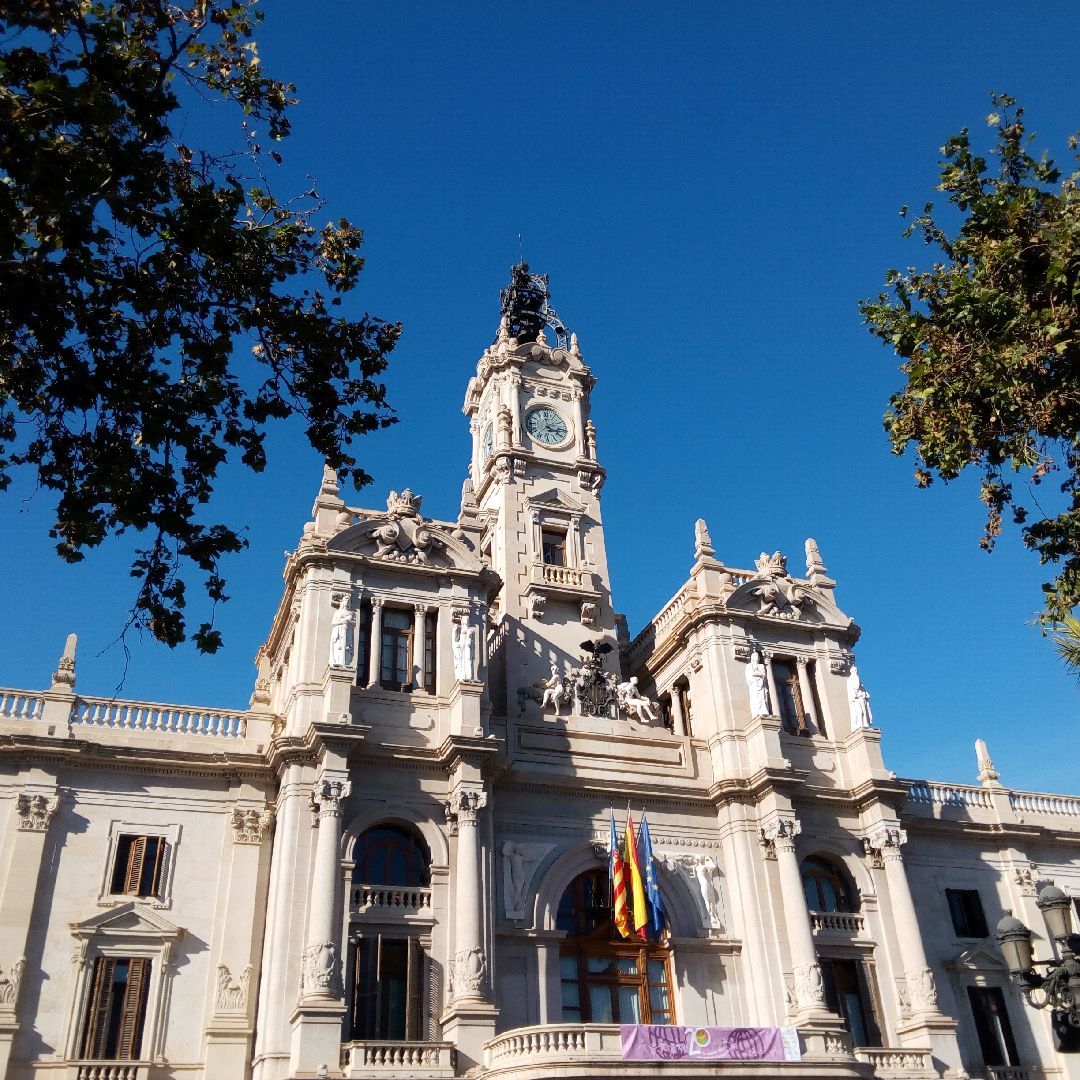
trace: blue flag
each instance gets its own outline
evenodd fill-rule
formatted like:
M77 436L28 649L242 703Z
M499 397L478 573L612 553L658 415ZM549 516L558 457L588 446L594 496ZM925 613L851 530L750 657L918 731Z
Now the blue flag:
M640 840L645 872L645 883L650 912L650 917L654 936L658 941L664 927L668 924L668 919L658 884L655 863L647 820L643 813L640 829Z

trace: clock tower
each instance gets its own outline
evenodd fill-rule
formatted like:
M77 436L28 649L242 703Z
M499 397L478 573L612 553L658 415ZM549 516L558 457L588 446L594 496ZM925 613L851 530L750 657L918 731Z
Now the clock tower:
M467 482L463 513L477 518L481 528L481 555L504 581L497 608L502 662L492 664L492 693L495 712L517 711L517 692L552 674L552 665L561 674L580 663L582 641L603 637L616 649L625 637L625 621L613 610L599 496L605 474L597 459L595 429L590 418L590 395L596 380L583 361L576 334L570 334L549 304L547 276L532 275L524 261L512 267L510 285L501 292L501 321L496 339L479 360L475 377L470 380L464 404L472 432L471 485Z

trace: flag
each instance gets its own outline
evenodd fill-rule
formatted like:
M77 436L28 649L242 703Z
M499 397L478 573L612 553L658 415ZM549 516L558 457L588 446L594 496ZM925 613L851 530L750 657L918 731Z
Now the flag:
M658 940L668 920L662 897L659 889L648 823L643 812L640 831L642 855L645 866L645 887L649 903L651 920L655 939Z
M618 842L614 819L612 811L610 825L609 858L609 875L612 892L612 909L615 926L623 938L630 938L629 914L627 904L624 865Z
M647 931L648 915L644 887L637 850L637 844L633 827L632 816L628 807L627 824L625 838L625 861L629 870L632 902L633 926L637 933L643 940L647 940Z

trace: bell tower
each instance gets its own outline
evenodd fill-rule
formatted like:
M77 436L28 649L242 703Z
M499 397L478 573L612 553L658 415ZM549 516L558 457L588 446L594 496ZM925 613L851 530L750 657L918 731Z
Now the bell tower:
M510 284L501 293L501 321L495 341L483 352L467 390L463 411L469 416L472 439L471 480L477 516L482 525L481 554L504 582L498 610L516 660L506 668L524 686L549 675L552 663L561 671L580 662L581 641L603 637L617 648L624 621L613 610L599 495L606 474L597 459L595 429L590 418L590 396L596 380L583 361L576 334L570 333L549 304L548 277L532 274L523 261L512 268ZM507 705L520 687L507 685Z

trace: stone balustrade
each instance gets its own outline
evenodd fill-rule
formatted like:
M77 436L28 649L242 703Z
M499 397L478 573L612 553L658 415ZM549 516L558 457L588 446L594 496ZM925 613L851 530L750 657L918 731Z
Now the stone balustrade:
M987 1071L988 1080L1033 1080L1044 1075L1042 1068L1017 1066L988 1066Z
M591 1060L597 1056L621 1057L618 1025L582 1024L554 1024L513 1029L484 1044L485 1067L492 1070L520 1063L539 1064L546 1059L560 1059L570 1055L588 1055ZM604 1048L605 1034L608 1042L606 1054L600 1053Z
M40 718L44 705L44 695L12 689L0 689L0 719L33 720Z
M230 738L243 738L246 732L246 719L244 713L173 705L101 698L80 698L76 699L71 718L71 724L135 731L147 731Z
M872 1066L874 1076L883 1080L918 1080L935 1078L939 1075L933 1065L932 1055L929 1049L873 1047L857 1047L854 1052L857 1059Z
M828 912L810 911L809 915L812 929L815 934L820 931L831 932L840 932L850 934L862 934L864 923L863 914L851 912Z
M1009 796L1010 805L1013 810L1020 813L1033 813L1041 815L1080 817L1080 798L1047 794L1010 791Z
M352 887L350 909L352 914L359 915L371 913L409 916L407 915L431 916L431 889L426 887L410 887L371 885L360 884Z
M583 586L585 571L576 568L547 564L542 564L542 579L545 584L573 587L577 588Z
M77 1063L77 1080L146 1080L148 1073L148 1064L132 1062L85 1061Z
M910 783L908 793L908 803L933 806L946 806L992 808L992 801L988 790L982 787L920 781Z
M386 1080L430 1080L454 1077L456 1069L456 1052L452 1044L443 1042L397 1041L354 1041L343 1045L341 1058L342 1074L347 1080L376 1077Z

